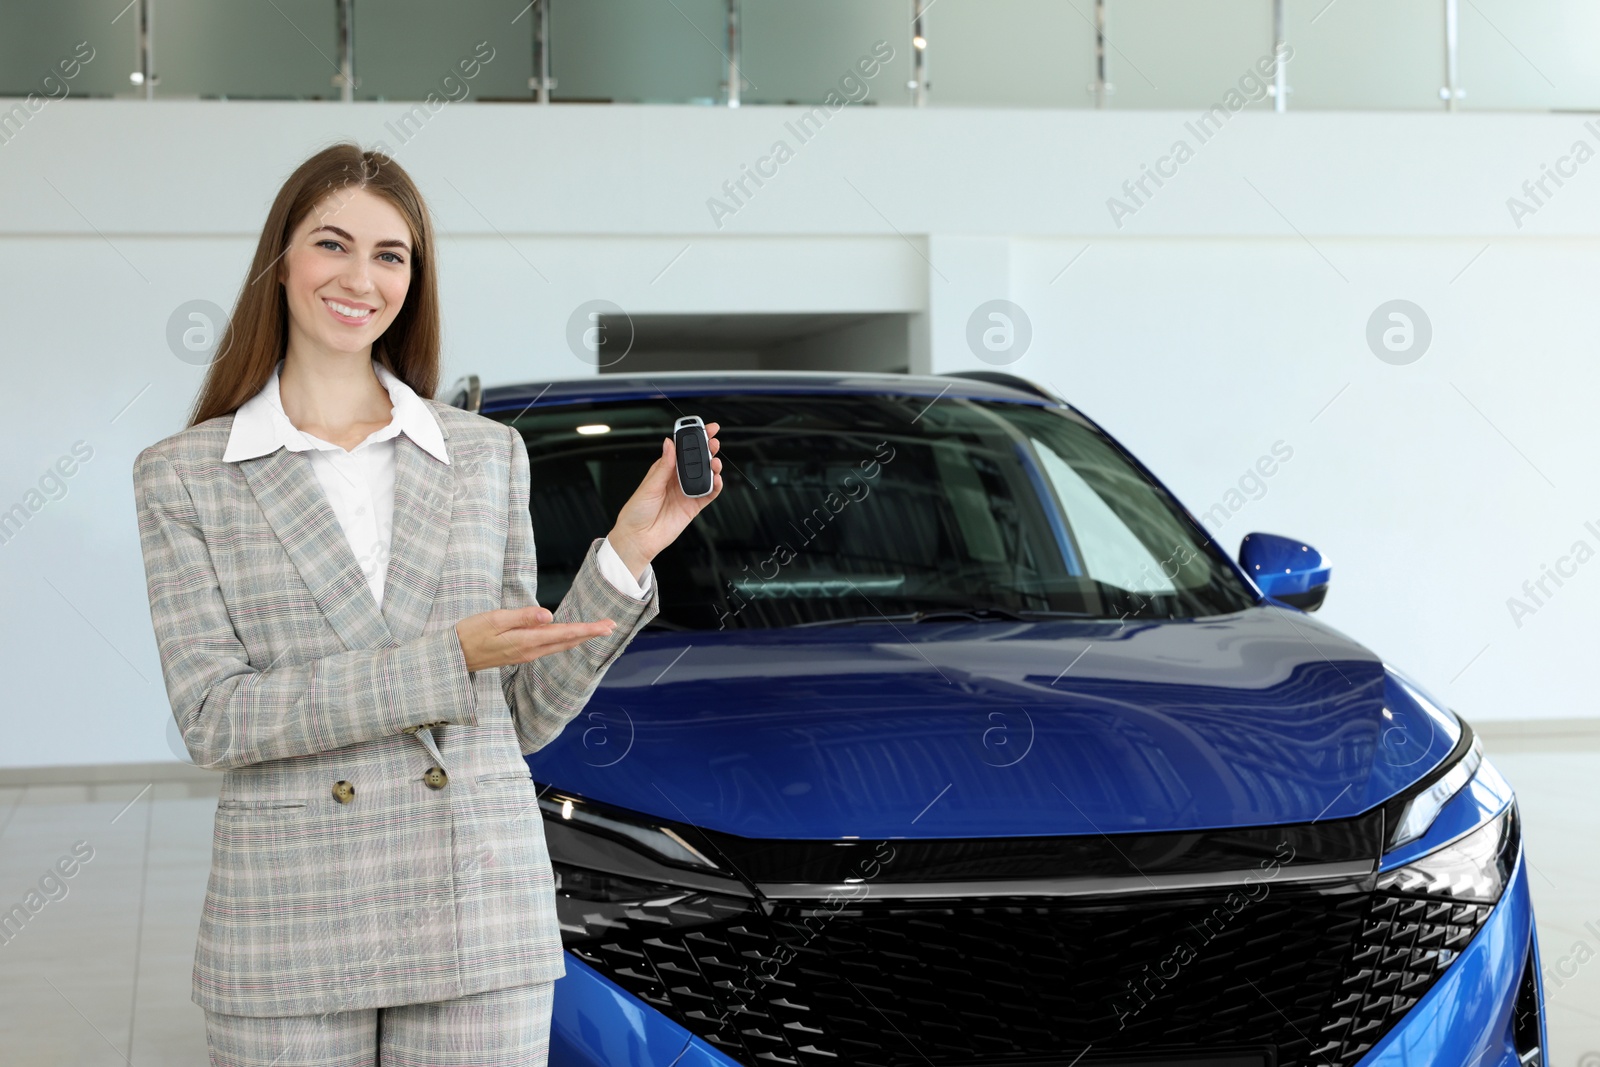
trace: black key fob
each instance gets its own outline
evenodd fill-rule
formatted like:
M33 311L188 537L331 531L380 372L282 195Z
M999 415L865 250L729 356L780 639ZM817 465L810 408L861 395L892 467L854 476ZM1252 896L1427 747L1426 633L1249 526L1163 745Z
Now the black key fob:
M695 498L708 495L713 489L713 475L708 438L703 421L697 416L685 416L676 421L673 431L679 486L685 496Z

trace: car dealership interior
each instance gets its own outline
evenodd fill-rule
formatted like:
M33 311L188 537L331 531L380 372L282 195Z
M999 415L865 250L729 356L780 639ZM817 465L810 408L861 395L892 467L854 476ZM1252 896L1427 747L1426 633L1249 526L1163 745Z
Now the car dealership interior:
M0 6L0 285L8 312L0 403L0 661L5 665L0 843L0 1061L38 1066L546 1062L563 1067L1600 1067L1600 708L1590 676L1600 618L1596 309L1600 245L1600 6L1573 0L167 0L20 0ZM492 1052L481 1016L467 1045L420 1010L508 991L537 991L522 1052Z

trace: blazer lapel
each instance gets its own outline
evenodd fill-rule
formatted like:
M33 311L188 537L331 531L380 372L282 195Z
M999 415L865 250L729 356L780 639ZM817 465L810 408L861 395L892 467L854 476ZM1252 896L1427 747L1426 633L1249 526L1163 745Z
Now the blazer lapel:
M439 461L402 433L395 438L397 458L392 545L385 584L382 617L393 637L401 642L421 635L429 618L442 571L454 507L456 484L456 464L460 457L452 454L450 464Z
M456 481L454 467L436 459L402 433L396 437L396 478L392 543L385 579L383 608L380 612L361 568L313 470L309 454L281 448L270 454L238 463L268 521L321 610L349 650L389 647L421 635L429 618L443 565L454 504Z

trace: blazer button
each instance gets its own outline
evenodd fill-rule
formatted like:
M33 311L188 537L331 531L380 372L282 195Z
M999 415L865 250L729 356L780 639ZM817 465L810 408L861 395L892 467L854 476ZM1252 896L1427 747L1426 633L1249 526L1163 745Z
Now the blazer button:
M448 776L442 768L432 767L423 774L423 780L427 786L435 790L444 788L448 782Z
M355 792L352 783L341 779L332 786L332 795L338 803L347 804L352 800Z

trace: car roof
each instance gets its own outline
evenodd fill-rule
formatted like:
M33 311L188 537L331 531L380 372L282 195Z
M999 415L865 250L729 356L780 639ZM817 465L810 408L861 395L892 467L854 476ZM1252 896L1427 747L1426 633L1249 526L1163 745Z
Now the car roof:
M927 375L833 371L679 371L635 375L611 374L556 380L542 380L483 388L479 410L483 414L579 402L636 399L666 396L699 396L744 393L844 394L848 395L951 396L1054 406L1068 406L1052 393L1024 379L1001 373L977 372L985 378L968 377L963 374Z

